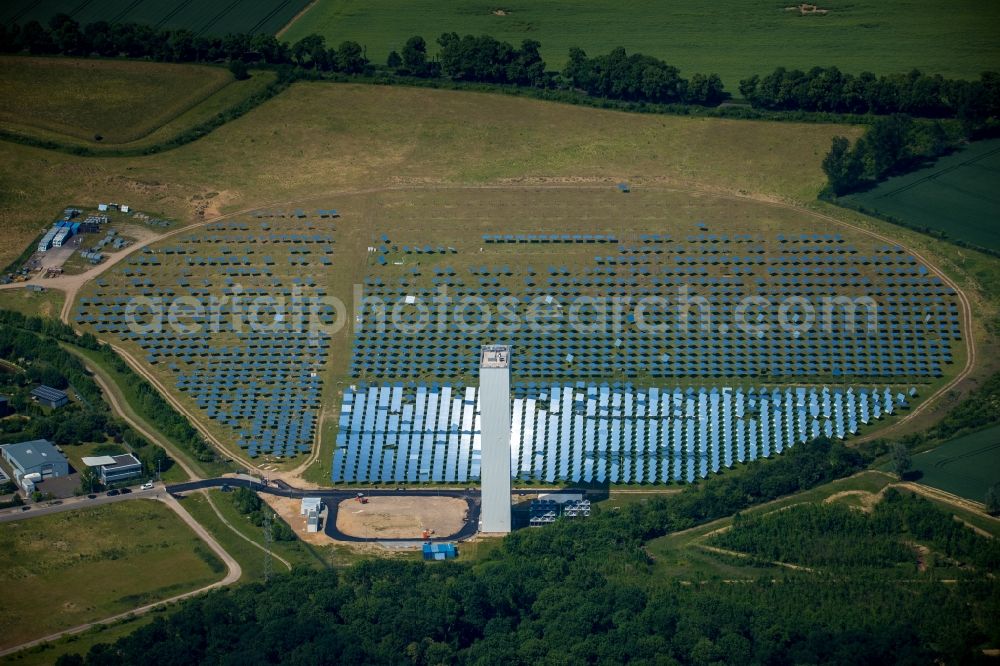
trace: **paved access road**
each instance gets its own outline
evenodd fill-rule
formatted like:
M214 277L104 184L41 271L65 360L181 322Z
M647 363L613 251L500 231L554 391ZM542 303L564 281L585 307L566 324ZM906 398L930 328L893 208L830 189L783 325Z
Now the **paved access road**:
M152 489L146 490L133 489L131 493L108 497L104 492L96 493L95 499L90 499L86 496L75 497L62 500L57 504L52 501L43 502L25 505L31 508L17 507L0 511L0 523L26 519L38 516L47 515L135 499L156 499L163 500L166 493L163 486L157 486Z
M283 482L266 485L246 477L223 477L169 485L165 490L174 495L197 490L227 486L234 487L238 486L250 488L256 491L289 498L322 497L329 510L323 531L336 541L355 542L376 542L383 543L425 541L455 541L469 538L477 533L481 506L479 490L407 489L395 490L389 489L375 489L363 491L366 496L397 496L452 497L464 500L468 506L467 518L461 530L451 535L437 535L428 539L411 538L401 539L388 539L380 537L359 537L342 533L336 526L339 502L356 497L359 490L297 489Z

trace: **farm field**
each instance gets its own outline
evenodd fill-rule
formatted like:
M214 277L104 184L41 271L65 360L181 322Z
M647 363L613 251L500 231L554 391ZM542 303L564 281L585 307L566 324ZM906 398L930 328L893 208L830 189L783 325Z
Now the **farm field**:
M688 0L676 2L589 0L539 0L489 4L473 0L458 0L443 6L430 0L375 0L363 3L356 0L320 0L289 27L283 37L293 41L311 33L323 34L332 45L349 38L367 46L368 58L383 64L390 50L399 50L411 35L422 35L433 54L438 36L445 32L487 34L518 45L524 38L541 42L541 53L551 70L564 67L570 46L582 47L592 56L618 47L659 57L680 68L682 75L718 73L731 93L738 96L738 81L751 75L768 73L778 66L803 69L835 65L847 72L904 73L914 68L951 77L976 78L983 70L1000 67L1000 45L995 38L1000 26L1000 5L964 0L944 5L933 0L906 0L896 3L864 2L817 4L830 11L824 15L805 15L784 8L797 3L728 0L710 3Z
M11 103L0 110L0 129L41 139L97 150L137 149L168 140L226 110L266 87L277 76L272 72L253 71L250 79L236 82L225 68L198 65L58 58L0 56L0 81L6 90L12 91Z
M26 125L94 142L96 136L104 137L99 143L124 143L142 137L233 81L232 75L226 69L204 66L79 59L7 57L0 57L0 83L10 96L0 113L4 126Z
M955 439L930 450L913 456L913 471L919 473L918 482L978 502L983 502L987 490L991 485L1000 481L1000 425Z
M6 592L0 602L0 618L4 627L0 647L6 647L198 588L221 578L226 568L201 540L167 507L158 502L138 500L0 524L0 579Z
M944 233L947 238L1000 252L1000 192L997 188L997 175L1000 170L1000 139L992 139L973 143L964 150L942 158L932 165L920 170L884 181L870 191L848 195L845 199L868 210L898 219L910 225Z
M98 21L113 23L138 23L171 30L186 29L197 35L223 35L236 32L274 34L286 24L308 4L308 0L236 0L228 3L180 2L169 0L147 0L143 2L131 2L127 0L108 0L82 3L76 0L10 0L0 12L0 22L22 24L34 20L44 23L58 13L68 14L82 25Z

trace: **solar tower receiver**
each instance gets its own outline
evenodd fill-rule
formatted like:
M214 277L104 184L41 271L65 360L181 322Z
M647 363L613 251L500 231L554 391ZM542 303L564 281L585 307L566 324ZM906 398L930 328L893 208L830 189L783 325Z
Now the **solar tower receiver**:
M511 428L510 377L510 347L503 345L482 346L480 362L481 456L481 531L488 533L509 533L511 529L511 464L510 441Z

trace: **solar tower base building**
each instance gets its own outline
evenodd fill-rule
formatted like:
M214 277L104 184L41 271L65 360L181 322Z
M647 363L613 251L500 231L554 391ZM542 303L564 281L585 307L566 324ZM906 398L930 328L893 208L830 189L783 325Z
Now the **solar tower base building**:
M482 346L480 363L481 463L481 531L487 533L509 533L511 529L511 451L510 443L511 427L510 375L510 347L503 345Z

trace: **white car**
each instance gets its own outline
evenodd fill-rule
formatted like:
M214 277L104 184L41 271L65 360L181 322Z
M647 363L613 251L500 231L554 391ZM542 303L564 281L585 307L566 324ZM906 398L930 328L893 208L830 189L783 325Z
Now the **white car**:
M153 481L149 481L141 485L140 489L143 490L148 490L153 488Z

